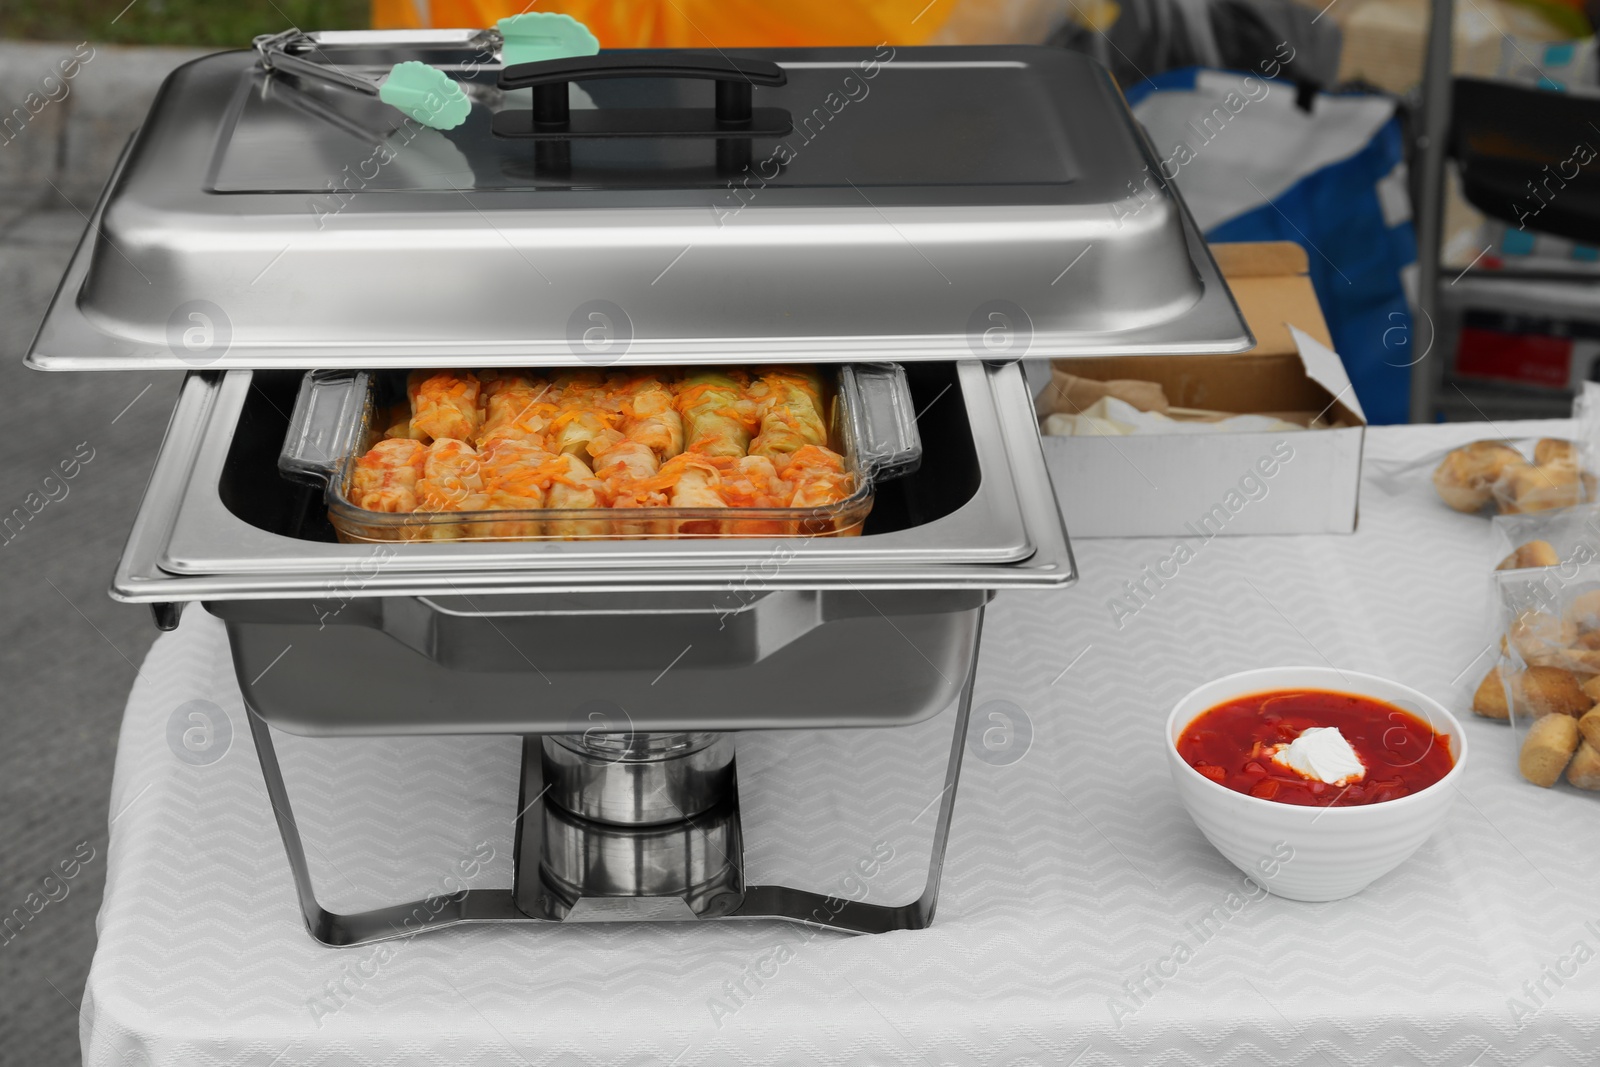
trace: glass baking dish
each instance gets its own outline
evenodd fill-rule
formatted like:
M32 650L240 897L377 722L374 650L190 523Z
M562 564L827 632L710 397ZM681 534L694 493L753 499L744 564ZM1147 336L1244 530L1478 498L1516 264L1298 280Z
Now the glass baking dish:
M339 539L347 544L410 541L539 541L856 536L870 513L878 483L918 468L922 452L908 381L898 364L821 365L831 446L842 455L854 489L845 499L821 507L633 508L615 507L391 513L356 507L348 493L357 460L383 435L384 414L405 398L405 372L309 371L303 378L277 464L286 477L324 485L329 518Z

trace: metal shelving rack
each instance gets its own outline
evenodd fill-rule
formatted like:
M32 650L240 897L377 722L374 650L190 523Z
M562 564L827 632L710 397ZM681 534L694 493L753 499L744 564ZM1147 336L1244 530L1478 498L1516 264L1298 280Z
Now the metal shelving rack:
M1431 0L1419 122L1414 143L1418 171L1416 223L1418 271L1418 335L1427 354L1411 366L1410 422L1433 422L1435 417L1481 419L1488 417L1564 417L1571 410L1567 395L1558 391L1455 379L1450 366L1458 336L1458 326L1465 309L1600 319L1600 276L1545 273L1467 271L1441 285L1442 228L1453 99L1453 25L1456 0Z
M1439 281L1445 185L1445 169L1451 108L1454 0L1431 0L1429 33L1424 63L1421 117L1415 143L1418 166L1416 225L1418 270L1417 310L1428 327L1427 343L1435 348L1439 339L1435 325L1439 320ZM1410 422L1432 422L1443 373L1442 358L1429 360L1432 348L1424 348L1425 355L1414 362L1411 369Z

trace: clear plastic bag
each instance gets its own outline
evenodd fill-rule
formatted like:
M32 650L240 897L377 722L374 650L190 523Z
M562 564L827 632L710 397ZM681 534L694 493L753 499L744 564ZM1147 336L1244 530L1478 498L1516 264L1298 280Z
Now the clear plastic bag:
M1536 568L1556 568L1570 580L1579 569L1600 562L1600 504L1587 504L1579 506L1540 512L1497 515L1491 521L1491 542L1496 571Z
M1370 462L1370 480L1379 489L1396 494L1414 491L1425 477L1431 481L1434 492L1445 505L1465 513L1497 512L1502 515L1540 513L1598 503L1596 473L1600 468L1600 383L1588 383L1573 403L1573 434L1569 437L1488 438L1403 463Z
M1600 791L1600 652L1600 546L1600 536L1590 529L1587 540L1570 540L1588 528L1573 511L1545 522L1542 539L1552 546L1559 541L1569 544L1569 554L1552 566L1506 568L1493 574L1501 655L1474 694L1473 711L1481 716L1507 721L1514 737L1519 771L1530 783L1548 788L1563 783L1587 791ZM1600 516L1600 509L1586 507L1587 521Z

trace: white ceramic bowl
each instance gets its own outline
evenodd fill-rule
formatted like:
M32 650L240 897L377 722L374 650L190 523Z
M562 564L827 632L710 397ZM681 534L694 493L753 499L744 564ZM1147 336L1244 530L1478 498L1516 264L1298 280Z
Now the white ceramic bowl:
M1439 703L1408 687L1376 676L1319 667L1282 667L1241 672L1202 685L1180 700L1168 718L1166 747L1173 778L1185 807L1205 837L1233 864L1267 890L1279 896L1306 901L1329 901L1353 895L1409 858L1445 819L1468 757L1461 724ZM1411 712L1449 740L1454 767L1442 780L1420 791L1395 800L1348 807L1314 807L1277 803L1234 791L1200 774L1179 756L1176 741L1198 715L1234 697L1282 689L1318 689L1358 694L1387 702Z

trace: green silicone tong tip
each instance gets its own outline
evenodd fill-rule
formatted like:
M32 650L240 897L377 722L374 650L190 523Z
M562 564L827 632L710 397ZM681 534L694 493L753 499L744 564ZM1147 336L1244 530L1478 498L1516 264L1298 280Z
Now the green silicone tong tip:
M600 42L584 24L566 14L547 12L527 12L498 20L496 27L502 38L502 67L547 60L596 54L600 48Z
M395 65L379 88L378 98L426 126L440 130L450 130L462 124L470 113L471 104L460 85L439 69L418 61L407 61Z

